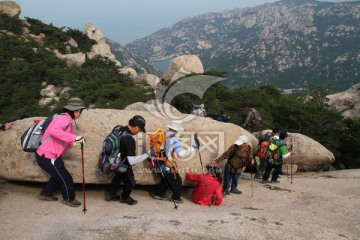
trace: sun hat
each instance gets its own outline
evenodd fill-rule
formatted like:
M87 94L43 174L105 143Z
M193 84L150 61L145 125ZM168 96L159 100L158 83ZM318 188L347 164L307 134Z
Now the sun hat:
M76 97L75 97L68 99L67 105L62 108L64 108L71 111L75 111L79 110L84 109L86 108L83 103L83 102L80 98Z
M244 143L248 143L249 141L249 139L244 135L240 135L239 137L235 142L236 145L242 145Z
M140 127L141 131L145 133L146 133L145 127L146 123L145 119L141 116L139 115L135 115L134 117L129 120L129 124L132 126L136 126Z
M183 132L184 130L185 129L181 127L181 121L177 120L173 120L166 126L169 128L178 132L179 133Z

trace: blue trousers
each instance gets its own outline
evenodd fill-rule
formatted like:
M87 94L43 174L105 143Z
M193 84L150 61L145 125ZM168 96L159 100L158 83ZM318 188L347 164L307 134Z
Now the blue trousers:
M61 157L57 158L53 164L50 159L44 157L44 155L40 156L36 153L35 153L37 164L44 170L52 176L50 178L41 193L47 196L52 196L55 190L59 187L62 193L63 199L70 202L75 199L75 191L72 177L65 167L63 159Z
M223 188L222 191L228 191L230 187L230 183L231 185L231 192L235 192L237 189L238 182L241 175L241 173L231 173L230 168L228 165L229 164L226 164L224 170Z

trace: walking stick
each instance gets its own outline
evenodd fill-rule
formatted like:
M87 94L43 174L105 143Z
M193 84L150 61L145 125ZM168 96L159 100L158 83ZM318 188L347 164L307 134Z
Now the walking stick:
M290 156L290 165L291 169L290 178L290 182L292 185L292 153ZM293 147L293 146L292 144L289 148L289 151L291 151Z
M251 162L251 188L252 198L253 196L253 187L252 174L253 169L253 165Z
M212 202L211 201L209 198L209 194L208 189L206 182L206 177L204 173L204 170L201 156L199 148L200 148L200 143L197 137L197 133L195 133L194 136L194 141L197 143L198 147L198 152L201 165L203 177L204 177L204 183L206 191L207 196L209 201L209 205L208 206L210 207Z
M84 146L82 141L81 143L81 148L82 164L82 180L83 196L84 206L83 210L84 214L85 214L87 210L86 207L86 200L85 185L84 168Z

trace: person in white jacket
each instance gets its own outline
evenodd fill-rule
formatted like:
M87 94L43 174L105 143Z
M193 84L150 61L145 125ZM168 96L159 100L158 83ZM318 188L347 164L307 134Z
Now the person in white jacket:
M173 167L166 166L164 161L159 165L158 173L161 177L161 181L159 186L155 192L154 199L163 200L168 200L168 199L165 195L166 192L170 187L172 191L172 195L169 200L174 201L176 203L182 203L183 201L181 197L182 187L182 179L176 169L175 154L181 158L185 158L189 156L198 146L195 140L193 146L185 150L181 145L179 138L175 135L180 135L185 129L181 127L181 121L177 120L172 120L168 126L167 124L168 129L165 133L167 137L165 147L165 155Z

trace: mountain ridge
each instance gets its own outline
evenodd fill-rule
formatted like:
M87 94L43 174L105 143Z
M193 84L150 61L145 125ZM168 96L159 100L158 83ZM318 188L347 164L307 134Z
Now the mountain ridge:
M218 13L210 13L186 18L170 27L164 28L148 36L125 45L128 50L151 61L163 60L186 54L194 54L199 56L206 69L214 68L227 71L228 85L237 86L248 86L255 87L270 83L280 88L303 88L309 84L318 85L332 85L332 90L336 92L345 90L360 81L360 59L359 55L360 49L360 14L358 10L360 6L360 1L336 3L322 2L311 0L303 1L280 1L257 6L252 8L238 8Z

